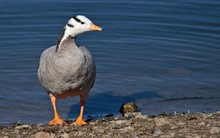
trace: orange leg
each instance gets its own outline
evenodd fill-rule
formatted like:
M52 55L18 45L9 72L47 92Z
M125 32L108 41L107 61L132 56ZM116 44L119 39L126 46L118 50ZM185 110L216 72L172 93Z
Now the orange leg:
M56 105L56 98L53 96L51 96L51 100L54 110L54 119L48 123L50 124L48 125L69 125L67 123L62 120L59 116L57 112Z
M81 107L80 110L80 114L75 123L80 126L88 124L83 120L83 114L85 102L85 100L82 100L80 95L80 103Z

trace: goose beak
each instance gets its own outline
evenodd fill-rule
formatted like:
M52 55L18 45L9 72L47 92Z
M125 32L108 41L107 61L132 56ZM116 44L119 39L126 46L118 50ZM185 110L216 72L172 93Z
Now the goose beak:
M90 31L102 31L102 27L100 27L94 24L91 24L90 29L89 27Z

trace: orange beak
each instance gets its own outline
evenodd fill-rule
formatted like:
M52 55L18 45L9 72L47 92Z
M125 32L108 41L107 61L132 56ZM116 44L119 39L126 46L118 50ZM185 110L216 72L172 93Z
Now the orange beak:
M102 31L102 28L94 24L91 24L90 31Z

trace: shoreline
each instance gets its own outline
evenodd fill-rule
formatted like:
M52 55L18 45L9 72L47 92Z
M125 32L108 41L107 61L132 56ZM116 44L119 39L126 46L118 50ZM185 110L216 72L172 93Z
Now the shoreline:
M0 138L22 137L37 138L60 138L83 137L145 137L161 137L165 138L176 137L187 137L191 138L210 137L214 138L220 137L220 112L210 113L203 113L181 114L169 115L165 114L161 114L158 116L149 117L149 116L141 114L140 112L135 112L133 113L126 113L124 117L116 117L110 114L110 115L103 118L93 119L90 120L89 124L80 127L76 125L72 126L50 126L46 124L40 124L36 125L32 124L13 124L9 126L0 126ZM72 120L68 120L68 123L74 122Z

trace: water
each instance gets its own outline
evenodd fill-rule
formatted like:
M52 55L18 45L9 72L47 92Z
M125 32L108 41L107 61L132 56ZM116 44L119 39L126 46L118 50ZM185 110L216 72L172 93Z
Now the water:
M64 0L66 1L25 0L21 2L15 1L7 1L1 0L0 11L0 104L0 123L9 123L19 121L23 123L46 123L53 118L53 110L49 98L39 83L37 77L37 71L40 53L45 49L55 44L60 33L67 20L71 17L80 14L85 15L98 25L104 28L104 32L90 32L79 36L77 40L78 44L86 46L92 53L96 62L97 68L97 77L95 85L91 91L85 107L85 116L109 113L118 114L118 110L121 104L127 102L132 101L136 102L142 112L149 115L155 115L161 112L166 112L170 113L177 112L211 112L218 111L220 107L220 44L220 1L216 0L208 0L193 1L189 0L181 1L166 1L162 0L152 1L143 0L139 1L124 0L107 2L99 0L86 0L82 1ZM73 97L58 101L58 109L62 118L76 118L79 113L79 97Z

